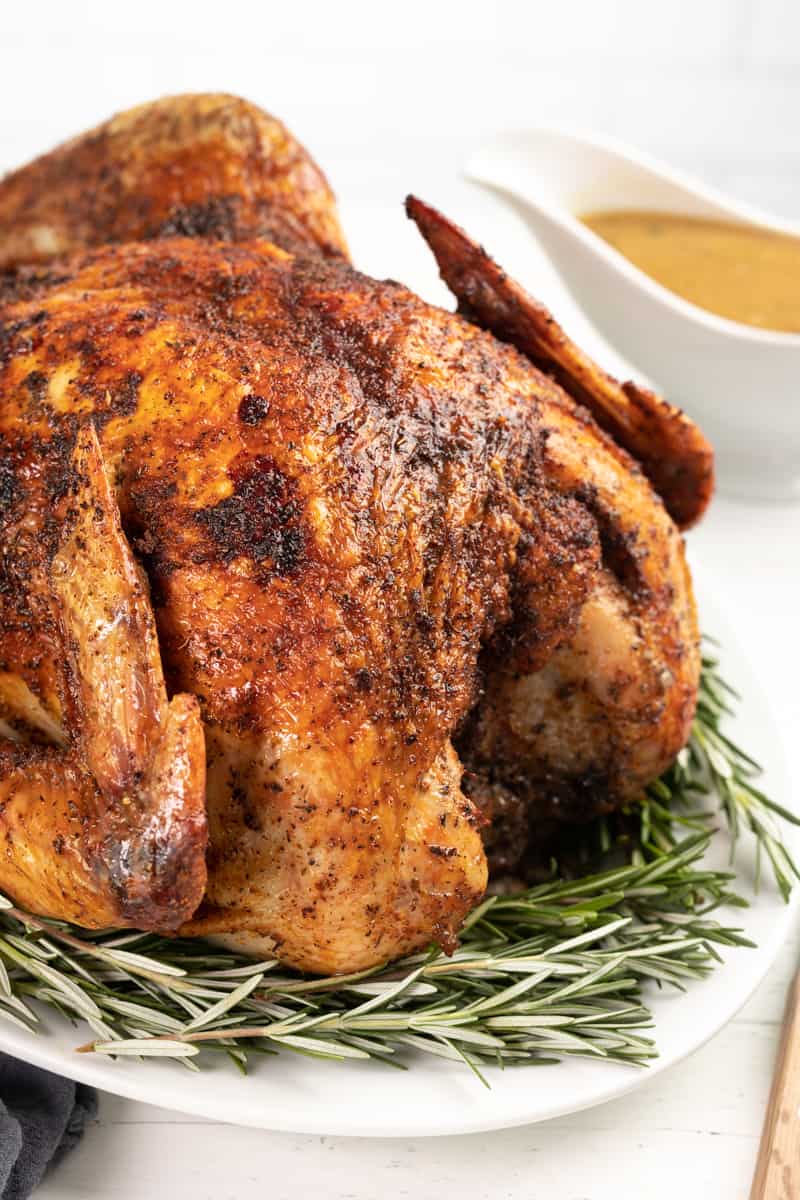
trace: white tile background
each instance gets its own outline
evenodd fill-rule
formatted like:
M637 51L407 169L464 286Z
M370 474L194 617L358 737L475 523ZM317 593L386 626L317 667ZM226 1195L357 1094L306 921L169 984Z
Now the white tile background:
M439 190L450 195L466 150L503 128L552 121L609 133L643 147L766 209L800 219L800 0L522 0L405 0L401 3L217 0L212 4L141 0L121 4L0 0L0 168L13 166L114 111L165 92L222 89L241 93L279 114L320 158L340 195L356 259L367 269L437 286L431 262L400 216L399 202L415 187L435 201ZM743 1200L748 1191L785 992L796 951L791 948L744 1013L694 1059L616 1104L541 1127L478 1138L371 1143L270 1135L205 1123L105 1097L100 1122L70 1161L41 1189L42 1200L147 1200L163 1193L177 1199L347 1197L511 1197L515 1200L650 1200L663 1197ZM783 731L796 738L800 701L785 668L796 660L796 614L800 605L800 510L761 510L722 500L693 540L693 549L711 568L782 715ZM482 236L504 216L463 185L453 214ZM398 205L396 226L384 219L388 205Z

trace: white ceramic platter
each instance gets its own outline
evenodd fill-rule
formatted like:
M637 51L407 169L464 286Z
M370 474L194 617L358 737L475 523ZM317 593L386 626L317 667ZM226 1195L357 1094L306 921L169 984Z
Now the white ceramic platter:
M486 1071L492 1087L487 1091L465 1067L426 1057L414 1058L405 1073L379 1063L324 1062L287 1054L260 1060L245 1079L226 1061L215 1059L197 1075L174 1061L115 1061L76 1053L74 1049L88 1034L47 1013L39 1035L0 1025L0 1049L38 1065L131 1098L215 1119L274 1130L336 1135L413 1136L455 1134L509 1127L563 1115L622 1095L689 1055L730 1020L763 978L787 934L792 914L771 886L764 886L749 908L728 913L730 923L741 926L759 948L726 950L724 963L704 982L691 985L687 993L663 993L648 989L661 1056L647 1069L579 1060L548 1066ZM726 624L713 582L696 570L703 625L721 640L725 673L744 696L738 716L731 726L734 736L766 765L766 791L788 805L791 801L788 776L767 703L754 671ZM723 863L728 849L721 835L713 857ZM750 866L742 855L742 888Z

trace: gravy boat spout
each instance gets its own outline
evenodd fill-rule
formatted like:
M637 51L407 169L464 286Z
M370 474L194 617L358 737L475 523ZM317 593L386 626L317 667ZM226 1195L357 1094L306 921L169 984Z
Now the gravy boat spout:
M674 403L684 408L699 423L716 448L719 481L725 490L771 499L800 499L800 335L754 328L717 316L686 301L650 278L580 222L575 214L604 209L648 209L726 220L800 237L800 225L783 222L730 199L643 154L607 141L553 129L539 129L511 135L472 155L467 164L467 177L494 189L513 201L554 263L571 294L598 331ZM536 294L535 281L524 281L532 292Z

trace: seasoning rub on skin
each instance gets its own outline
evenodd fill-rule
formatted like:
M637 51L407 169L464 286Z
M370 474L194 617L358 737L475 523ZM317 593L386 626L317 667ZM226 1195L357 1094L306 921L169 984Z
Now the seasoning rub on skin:
M699 672L696 619L679 531L636 461L539 365L471 319L430 306L396 283L375 281L350 267L325 179L284 130L276 143L254 133L278 124L234 97L181 97L134 111L0 182L0 260L16 261L0 291L0 438L4 454L0 492L0 655L5 673L19 681L64 733L58 746L8 702L0 716L17 740L0 739L5 804L0 812L0 886L36 910L94 926L112 923L216 936L309 971L349 971L391 959L435 940L448 947L488 882L480 811L461 786L465 729L479 758L493 738L505 785L536 811L546 748L539 731L529 738L527 689L564 675L547 702L564 754L546 765L546 786L595 788L591 804L612 805L628 794L609 764L637 723L623 775L642 784L657 776L688 736ZM126 669L136 641L88 660L58 584L58 551L76 532L85 544L113 532L114 551L85 547L99 581L124 561L128 585L110 588L106 626L152 629L144 668ZM58 805L13 769L14 756L45 756L74 779L67 837ZM55 182L36 218L58 234L28 265L20 197L42 177ZM74 166L85 180L126 158L126 136L135 166L111 195L69 190ZM177 220L197 203L199 165L214 146L202 204L237 217L227 223ZM80 497L91 459L100 516L87 524ZM148 687L154 697L152 738L133 737ZM177 726L185 731L169 767L160 749ZM109 678L120 694L113 722L106 707ZM586 764L591 744L608 770ZM111 760L131 786L107 778ZM603 704L612 722L597 726Z

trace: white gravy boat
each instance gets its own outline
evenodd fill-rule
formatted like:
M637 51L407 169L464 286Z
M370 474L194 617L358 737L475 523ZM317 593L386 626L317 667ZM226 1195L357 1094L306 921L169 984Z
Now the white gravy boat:
M471 155L466 168L468 178L489 186L513 200L554 263L572 295L599 332L672 402L681 405L701 426L716 448L718 480L725 490L771 499L800 499L800 335L762 330L710 314L655 282L577 220L575 214L610 208L650 209L738 221L753 226L800 236L800 225L781 221L735 201L640 153L606 140L553 129L538 129L508 136ZM532 293L536 295L535 281L524 281Z

